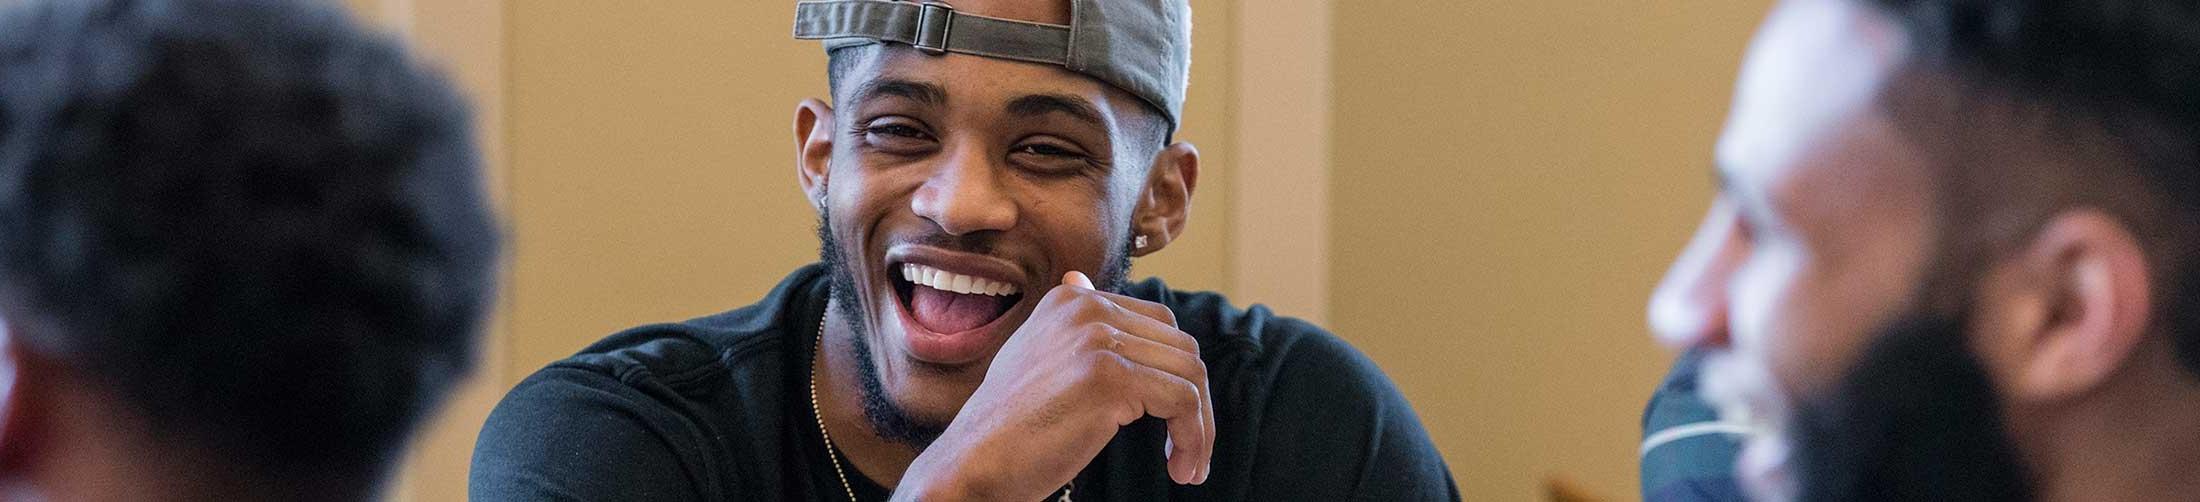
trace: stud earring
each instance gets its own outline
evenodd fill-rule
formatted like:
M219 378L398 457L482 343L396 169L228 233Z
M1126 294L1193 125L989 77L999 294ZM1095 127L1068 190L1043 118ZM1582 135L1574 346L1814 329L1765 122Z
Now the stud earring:
M1143 249L1147 247L1149 241L1147 236L1143 234L1139 234L1134 237L1134 248Z

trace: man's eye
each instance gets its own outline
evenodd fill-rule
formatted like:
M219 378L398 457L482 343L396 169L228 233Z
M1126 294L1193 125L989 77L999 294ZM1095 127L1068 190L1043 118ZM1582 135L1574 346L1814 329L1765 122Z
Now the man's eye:
M921 155L936 149L939 143L936 138L923 128L902 121L884 120L861 125L855 131L860 139L859 144L868 150L895 155Z
M1010 151L1010 158L1012 162L1033 173L1059 176L1087 172L1101 164L1090 156L1072 148L1045 143L1029 143L1016 147Z
M929 135L924 132L913 127L897 124L885 124L881 125L876 125L866 128L867 133L914 139L928 139Z
M1083 157L1083 155L1075 151L1053 145L1043 144L1030 144L1018 148L1015 152L1018 153L1038 155L1052 157Z

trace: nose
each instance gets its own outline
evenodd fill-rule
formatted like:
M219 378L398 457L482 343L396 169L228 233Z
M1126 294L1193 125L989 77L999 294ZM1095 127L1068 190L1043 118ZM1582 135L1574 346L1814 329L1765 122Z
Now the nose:
M1667 347L1679 350L1697 347L1724 347L1730 343L1728 288L1735 270L1746 256L1748 243L1741 233L1737 212L1733 204L1721 198L1715 201L1692 240L1672 265L1652 296L1648 308L1649 323L1656 338Z
M918 215L931 221L950 235L963 235L984 231L1003 231L1015 226L1018 216L1018 207L1000 178L1002 172L980 146L964 145L953 149L942 158L940 167L916 192L911 200L912 210Z

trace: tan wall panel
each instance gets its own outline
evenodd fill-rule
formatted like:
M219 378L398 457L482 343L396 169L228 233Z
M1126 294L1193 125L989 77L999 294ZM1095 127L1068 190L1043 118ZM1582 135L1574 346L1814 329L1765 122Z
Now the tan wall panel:
M1317 324L1326 323L1328 310L1330 171L1331 38L1330 0L1241 0L1234 36L1235 121L1242 174L1233 178L1232 253L1227 257L1232 270L1233 297L1240 303L1258 302Z
M512 2L508 4L510 144L515 171L511 183L515 229L511 377L517 379L616 330L648 322L679 320L744 304L762 294L787 271L813 258L812 217L794 185L789 119L794 103L823 87L823 62L810 46L784 41L793 3L763 7L754 2L685 0L644 2Z
M1707 160L1746 37L1767 4L1754 0L1692 0L1675 2L1350 0L1335 10L1335 151L1332 266L1332 326L1383 365L1413 402L1473 500L1532 500L1544 475L1567 473L1606 497L1634 498L1639 412L1670 357L1644 334L1642 304L1665 264L1681 247L1710 192Z

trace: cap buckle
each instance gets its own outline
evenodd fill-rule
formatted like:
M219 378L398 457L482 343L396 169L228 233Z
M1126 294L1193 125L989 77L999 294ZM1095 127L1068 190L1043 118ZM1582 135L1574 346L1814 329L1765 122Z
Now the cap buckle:
M948 43L956 12L952 5L934 1L926 1L921 4L916 35L913 46L926 54L939 55L948 53Z

